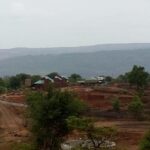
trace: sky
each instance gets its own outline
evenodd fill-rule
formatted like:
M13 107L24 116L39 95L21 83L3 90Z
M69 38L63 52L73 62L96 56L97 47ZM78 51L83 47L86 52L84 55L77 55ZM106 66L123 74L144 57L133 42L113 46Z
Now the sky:
M150 43L150 0L0 0L0 48L27 47L58 47L69 46L92 45L96 44L117 43Z

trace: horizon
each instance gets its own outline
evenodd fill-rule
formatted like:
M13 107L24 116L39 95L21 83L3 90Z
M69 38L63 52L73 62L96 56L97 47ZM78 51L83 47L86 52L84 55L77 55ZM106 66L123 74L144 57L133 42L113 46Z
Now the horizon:
M46 46L40 47L29 47L25 46L17 47L4 48L0 48L0 50L4 50L15 49L44 49L59 48L78 48L82 47L80 48L85 47L89 47L98 46L102 46L117 45L138 45L142 44L143 46L143 44L147 45L148 44L149 46L150 42L148 43L149 42L135 43L130 42L132 43L106 43L94 44L80 45L67 46L63 46L57 47L59 46L47 47Z

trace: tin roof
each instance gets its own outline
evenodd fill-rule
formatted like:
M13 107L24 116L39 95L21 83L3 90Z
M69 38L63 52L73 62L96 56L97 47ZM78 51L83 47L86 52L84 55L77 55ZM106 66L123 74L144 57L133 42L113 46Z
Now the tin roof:
M33 84L40 85L44 84L44 80L39 80Z

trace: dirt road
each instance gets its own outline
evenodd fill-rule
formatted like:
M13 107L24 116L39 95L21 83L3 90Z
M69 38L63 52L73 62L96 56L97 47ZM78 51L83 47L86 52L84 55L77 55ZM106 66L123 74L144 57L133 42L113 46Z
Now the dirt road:
M14 130L19 129L22 124L22 120L13 112L11 110L8 105L2 104L0 102L0 116L1 114L0 119L0 127L4 129L10 130L10 131Z
M0 102L0 139L1 137L0 150L2 145L3 146L8 145L8 143L20 141L25 138L27 137L28 133L27 129L24 126L24 119L22 113L23 113L23 109L22 107L18 107L3 103Z

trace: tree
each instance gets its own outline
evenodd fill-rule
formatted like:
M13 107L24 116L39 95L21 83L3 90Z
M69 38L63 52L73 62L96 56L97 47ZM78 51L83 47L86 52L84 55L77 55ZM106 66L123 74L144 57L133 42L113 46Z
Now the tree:
M106 76L105 80L107 81L105 82L112 82L113 78L110 76Z
M17 74L16 77L16 79L17 77L20 83L20 87L21 86L25 85L25 80L29 78L30 78L32 77L28 74L23 73Z
M34 83L42 78L41 77L40 75L32 75L31 77L32 83Z
M74 83L82 79L82 78L79 74L73 73L75 74L71 74L69 78L69 81Z
M0 80L0 86L4 87L5 85L5 83L3 79L1 77Z
M112 106L114 111L119 112L120 110L120 102L118 98L115 98L112 103Z
M1 86L0 87L0 94L2 94L6 92L6 88Z
M142 115L143 109L143 104L139 96L135 96L131 102L128 107L128 110L135 118L140 119Z
M16 76L12 76L11 78L10 76L9 82L9 86L11 89L15 89L20 88L21 84L20 79L17 77Z
M64 138L64 136L68 134L70 131L68 127L67 122L68 117L73 116L77 116L84 110L84 106L82 102L72 93L67 91L61 91L50 88L48 94L38 93L35 92L28 95L27 99L28 103L29 114L32 120L32 130L34 137L35 135L35 140L39 148L39 149L46 150L59 150L62 142L63 142Z
M131 72L128 73L128 80L131 85L135 85L139 91L139 89L141 89L145 88L145 87L148 83L148 79L149 75L148 72L146 72L144 67L134 65L134 66Z
M140 144L140 150L150 150L150 131L148 131L142 140Z
M93 147L94 149L95 150L100 149L98 150L105 148L106 150L106 148L110 149L110 143L108 145L108 142L112 142L110 141L114 140L117 132L115 128L109 127L95 127L93 121L91 119L83 118L70 117L67 121L68 121L68 126L73 129L77 129L81 132L84 132L89 140L91 141L91 142L90 146L89 143L86 143L84 146L86 149L89 148Z
M47 75L52 79L54 79L55 76L59 76L59 73L55 72L53 72Z
M123 74L125 75L119 75L116 80L117 82L126 83L128 82L128 73Z

